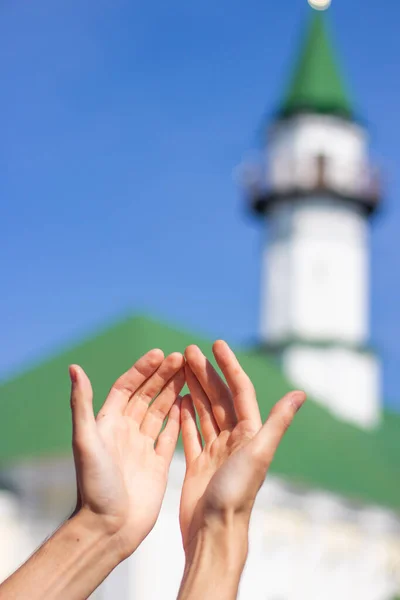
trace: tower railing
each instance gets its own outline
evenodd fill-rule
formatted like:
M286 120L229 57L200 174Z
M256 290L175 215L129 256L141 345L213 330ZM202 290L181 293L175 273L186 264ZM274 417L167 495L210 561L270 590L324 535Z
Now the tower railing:
M323 155L297 160L284 159L280 161L271 161L272 166L267 179L259 166L247 170L245 181L246 194L253 210L259 213L265 212L274 201L287 197L300 198L306 195L315 196L321 194L326 194L354 202L362 206L369 212L375 211L380 204L382 193L381 179L379 171L369 165L358 165L351 167L345 161L329 160Z

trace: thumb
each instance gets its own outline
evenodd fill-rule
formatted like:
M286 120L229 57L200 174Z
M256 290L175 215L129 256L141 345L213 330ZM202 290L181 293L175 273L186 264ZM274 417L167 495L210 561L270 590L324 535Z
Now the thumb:
M82 368L76 365L69 366L69 373L71 381L71 395L70 400L72 416L73 432L73 437L75 440L81 438L82 440L84 434L88 432L88 428L92 429L95 425L95 420L93 408L93 393L91 384L88 377Z
M252 442L254 452L259 455L267 469L272 461L276 451L284 435L291 424L295 416L306 401L306 396L304 392L300 391L294 391L289 393L276 403L270 413L268 418Z

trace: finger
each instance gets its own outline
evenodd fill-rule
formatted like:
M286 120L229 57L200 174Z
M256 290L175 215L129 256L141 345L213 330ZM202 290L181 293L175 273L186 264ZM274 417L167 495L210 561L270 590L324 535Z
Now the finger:
M219 340L213 345L213 352L216 359L217 363L226 379L232 395L236 415L239 421L249 421L253 424L256 432L262 426L262 422L256 396L254 387L250 379L241 366L235 355L226 342Z
M191 397L196 410L199 417L201 433L204 439L205 443L210 443L218 437L220 430L214 416L210 402L205 392L194 374L188 364L185 364L185 370L186 380L188 385Z
M71 382L71 394L70 401L72 414L73 432L73 436L74 442L83 441L90 431L96 426L93 408L93 393L90 381L83 369L76 365L70 365L69 371Z
M125 414L132 417L140 426L144 418L151 402L161 391L172 377L183 367L184 361L183 357L181 353L173 353L163 360L159 368L143 384L132 396L125 410Z
M196 414L191 396L189 394L183 397L181 405L181 420L182 438L186 463L187 467L201 454L203 446L201 437L196 420Z
M155 450L158 455L164 458L168 467L172 460L179 436L180 426L180 417L181 397L178 396L170 410L165 428L158 438Z
M282 398L273 408L267 420L257 435L251 443L254 451L260 456L265 467L268 468L272 461L276 451L285 433L291 424L296 414L303 405L306 399L305 393L300 391L293 391Z
M179 394L185 384L185 373L183 367L182 367L167 384L163 389L147 411L140 428L140 431L145 435L155 440L160 433L164 422Z
M191 369L208 397L210 401L214 416L220 430L232 430L237 423L237 420L230 391L225 383L198 347L192 345L187 348L185 352L186 359Z
M138 389L158 368L163 361L164 355L160 349L155 349L150 351L140 358L128 371L118 378L112 387L110 392L100 411L99 416L103 416L108 413L112 412L122 414L126 408L130 399Z
M80 485L78 476L76 473L76 484L77 494L76 505L73 514L70 516L74 516L82 507L82 498L80 490Z

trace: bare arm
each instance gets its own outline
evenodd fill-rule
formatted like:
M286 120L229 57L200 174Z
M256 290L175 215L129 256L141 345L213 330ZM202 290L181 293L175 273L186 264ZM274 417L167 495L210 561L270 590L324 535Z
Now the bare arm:
M64 523L50 539L44 543L34 555L17 571L0 586L0 600L54 600L63 598L80 599L86 599L119 563L124 557L121 553L117 539L111 532L107 532L93 516L79 512L75 517Z
M246 522L233 516L230 523L218 522L203 528L198 534L186 551L185 569L178 598L182 600L202 600L206 598L224 600L236 599L237 595L240 579L246 561L248 544L248 531Z
M215 357L226 379L227 385L197 347L189 347L186 352L186 376L190 394L183 399L181 409L182 435L186 460L186 474L181 497L180 520L186 563L184 575L178 600L233 600L237 597L240 579L247 558L249 521L257 493L262 485L276 450L296 413L305 401L305 395L301 392L291 392L276 404L266 422L262 425L254 388L227 344L223 342L216 342L213 349ZM196 421L196 411L199 418L201 436Z
M152 529L158 517L166 487L169 468L178 437L180 425L179 393L184 384L183 357L176 352L165 359L161 350L153 350L140 359L132 368L115 382L97 417L93 413L92 390L89 379L80 367L72 366L70 370L72 384L71 401L73 428L73 447L77 481L77 506L73 516L15 573L0 586L0 600L85 600L119 563L132 554Z

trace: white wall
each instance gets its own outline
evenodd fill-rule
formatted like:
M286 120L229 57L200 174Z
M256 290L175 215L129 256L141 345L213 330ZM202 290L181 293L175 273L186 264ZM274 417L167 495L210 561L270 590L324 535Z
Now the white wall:
M297 338L313 341L333 340L353 344L363 343L369 338L369 239L367 222L358 207L345 202L322 196L317 198L306 198L300 201L283 201L276 204L268 215L268 235L264 250L263 263L261 308L261 327L263 339L267 342L274 342Z
M278 123L272 128L269 138L267 158L267 177L269 186L278 191L282 191L294 188L311 188L316 182L315 158L322 153L328 158L327 181L339 191L357 193L362 194L369 185L370 181L367 148L367 137L364 129L356 125L334 117L318 115L300 115L289 120Z
M299 490L277 477L269 477L257 501L251 525L249 557L240 587L239 600L339 600L390 600L400 585L400 524L397 516L382 509L371 510L355 505L349 505L338 496L314 490ZM135 564L135 599L140 600L156 600L176 597L183 568L183 559L177 519L180 483L179 469L183 472L183 461L177 458L171 479L162 518L139 552ZM380 516L374 527L370 514L377 512Z
M240 600L343 600L391 600L400 590L400 523L398 515L381 508L349 504L341 497L321 491L296 488L282 478L268 477L258 497L251 525L249 558L240 588ZM158 523L134 557L119 567L101 587L95 597L99 600L167 600L176 598L184 563L178 522L179 498L184 469L184 457L179 454L174 460L164 506ZM73 468L69 460L42 463L38 462L23 465L12 472L17 481L23 475L32 481L36 479L40 482L37 490L29 483L29 496L24 495L24 501L35 508L36 517L30 509L31 519L42 521L45 514L40 517L39 487L47 489L45 496L56 498L58 481L52 477L55 471L62 472L70 482L69 498L74 496ZM19 537L20 531L9 529L7 536L0 535L0 556L6 556L11 544ZM20 551L18 562L29 556L34 547ZM1 518L11 525L12 515L3 510ZM64 502L59 495L60 513ZM56 515L57 507L53 506L52 512Z
M336 416L365 428L375 427L379 423L381 416L381 371L378 359L372 354L365 354L341 347L314 348L295 344L287 348L282 354L284 371L294 385L304 390L318 402L325 406Z
M13 493L9 491L1 489L0 492L0 581L2 581L18 568L25 557L29 555L32 549L32 539L30 538L28 529L25 524L18 497Z

